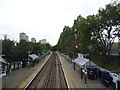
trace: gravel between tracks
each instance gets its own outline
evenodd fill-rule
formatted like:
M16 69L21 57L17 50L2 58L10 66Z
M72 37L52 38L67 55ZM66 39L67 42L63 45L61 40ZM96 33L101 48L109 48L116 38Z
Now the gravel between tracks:
M27 89L34 88L34 89L45 88L67 88L66 80L65 79L61 64L57 54L54 52L53 52L51 56L47 62L41 70L39 74L37 76L31 83L28 87Z

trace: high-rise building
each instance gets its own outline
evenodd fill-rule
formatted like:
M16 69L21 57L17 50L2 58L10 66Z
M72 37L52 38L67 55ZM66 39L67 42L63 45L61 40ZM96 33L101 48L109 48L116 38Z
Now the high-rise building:
M43 39L38 41L42 44L46 44L46 42L47 44L46 39Z
M35 38L31 38L31 42L35 43L36 41L36 39Z
M29 41L29 36L26 35L26 41Z
M23 40L30 41L28 39L30 38L25 34L27 33L22 33L24 32L20 33L20 39L18 40Z

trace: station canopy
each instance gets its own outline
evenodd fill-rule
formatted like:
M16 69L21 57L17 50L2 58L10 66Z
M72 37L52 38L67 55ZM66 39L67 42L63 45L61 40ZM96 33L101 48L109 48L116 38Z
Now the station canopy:
M83 67L90 68L97 68L98 66L94 63L88 59L80 57L79 57L77 58L76 58L73 62L80 66L80 67L85 68Z
M0 55L0 62L4 63L8 63L3 59Z
M28 56L30 57L34 60L38 58L39 57L35 54L32 54Z

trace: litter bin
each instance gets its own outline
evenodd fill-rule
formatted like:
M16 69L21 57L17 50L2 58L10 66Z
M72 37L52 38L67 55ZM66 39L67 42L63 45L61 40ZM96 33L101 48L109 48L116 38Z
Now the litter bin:
M88 68L87 70L88 76L87 74L88 78L88 79L93 80L95 80L97 76L96 69L92 68Z

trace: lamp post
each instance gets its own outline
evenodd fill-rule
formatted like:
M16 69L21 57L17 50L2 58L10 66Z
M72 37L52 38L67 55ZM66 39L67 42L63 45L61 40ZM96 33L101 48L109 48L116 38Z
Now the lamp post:
M89 46L89 57L91 61L91 56L92 52L92 50L91 52L92 48L93 47Z
M28 55L28 63L27 61L28 66L28 70L29 70L29 66L30 64L29 60L29 56L31 52L32 51L27 51Z
M89 46L89 61L90 59L89 63L89 67L91 67L91 61L92 57L91 59L92 55L92 48L93 47Z
M75 50L78 56L78 46L76 44L75 49Z
M75 67L75 61L74 64L74 70L76 70ZM79 46L75 46L75 49L79 48L77 47ZM74 56L74 58L75 58L75 57Z
M10 63L8 63L8 70L10 74L11 72Z
M75 55L76 43L75 45L76 41L76 32L75 25L73 28L75 32L74 37L74 58L75 60ZM75 71L75 61L73 64L74 69Z
M37 64L39 61L40 54L38 50L38 55Z
M78 47L79 46L75 46L77 50Z

